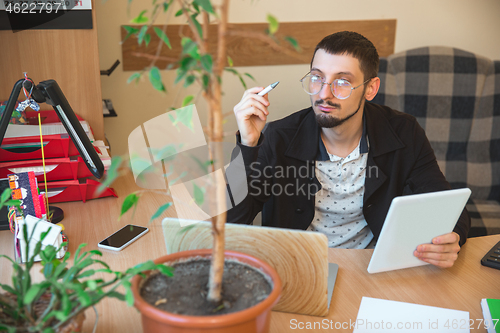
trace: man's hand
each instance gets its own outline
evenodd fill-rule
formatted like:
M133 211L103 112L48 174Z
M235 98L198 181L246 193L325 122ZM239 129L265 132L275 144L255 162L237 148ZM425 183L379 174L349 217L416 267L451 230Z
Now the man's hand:
M256 146L260 137L260 135L264 127L269 113L267 108L270 104L267 98L267 95L263 96L256 95L257 93L263 90L263 87L255 87L246 90L240 102L234 107L234 111L241 138L241 144L248 146Z
M439 267L446 268L452 267L455 261L457 260L460 249L459 242L460 236L454 232L453 232L436 237L432 240L432 244L422 244L418 246L416 251L414 251L414 255L421 260Z

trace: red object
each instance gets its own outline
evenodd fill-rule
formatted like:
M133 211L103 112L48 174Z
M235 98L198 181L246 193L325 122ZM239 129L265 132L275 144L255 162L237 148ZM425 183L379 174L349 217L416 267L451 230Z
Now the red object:
M43 141L48 143L44 145L44 152L45 158L52 158L67 157L79 155L79 152L70 138L68 134L59 134L55 135L47 135L43 136ZM35 149L29 152L22 152L18 153L0 148L0 161L14 161L18 160L41 159L42 155L41 148ZM2 144L3 145L7 145L11 144L20 145L24 143L36 143L40 144L40 136L32 136L34 137L10 138L4 138Z
M58 165L50 171L46 171L47 180L47 181L66 180L75 180L80 178L91 177L92 173L89 171L82 158L80 156L72 158L45 158L45 164L46 170L47 170L56 165ZM39 160L14 161L4 162L0 162L0 178L4 178L9 174L14 173L13 168L34 168L43 167L43 162L40 158ZM43 185L44 179L43 172L36 171L35 175L39 183Z
M142 318L143 332L152 333L162 332L177 333L261 333L269 331L271 312L272 307L278 302L282 287L281 281L276 271L266 263L261 260L247 254L231 251L225 251L225 259L234 259L258 269L271 278L273 286L271 293L266 299L254 306L238 312L215 316L192 316L173 314L159 309L144 301L140 295L139 287L143 278L137 274L132 280L132 290L134 297L134 306L141 312ZM195 257L211 257L212 249L202 249L174 253L155 260L155 264L164 263L170 263Z
M97 189L102 184L97 181L90 179L81 179L79 180L71 180L47 182L48 194L48 199L49 203L67 202L74 201L81 201L85 202L88 200L99 198L112 196L117 197L116 192L112 189L106 187L100 194L96 193ZM51 192L59 190L61 193L51 196Z
M30 125L38 125L38 114L40 114L40 117L42 121L42 124L52 123L56 123L61 122L61 121L54 110L41 110L37 112L35 111L26 109L25 112L27 120ZM75 114L78 119L78 120L82 121L85 120L76 114Z

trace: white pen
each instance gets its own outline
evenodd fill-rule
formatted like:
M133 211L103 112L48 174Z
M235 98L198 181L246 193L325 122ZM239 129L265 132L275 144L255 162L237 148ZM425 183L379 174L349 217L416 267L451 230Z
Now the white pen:
M272 84L271 84L265 88L260 92L258 94L259 96L263 96L275 88L279 83L279 81L276 82Z

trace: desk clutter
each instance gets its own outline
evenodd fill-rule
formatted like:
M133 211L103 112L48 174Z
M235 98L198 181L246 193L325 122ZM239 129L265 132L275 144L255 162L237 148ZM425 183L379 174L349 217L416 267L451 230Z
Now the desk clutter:
M9 125L4 139L0 148L0 178L5 178L10 174L28 172L34 172L37 182L43 182L45 171L47 183L47 198L50 203L55 203L73 201L82 201L111 196L117 196L113 188L107 188L99 194L96 190L101 185L92 175L65 129L54 110L48 110L36 112L25 110L23 116L26 120L24 124L19 121ZM78 117L84 129L106 170L111 166L111 158L104 142L95 139L88 123L80 117ZM43 164L40 134L40 127L42 131L45 165ZM43 123L39 126L37 118L39 112Z
M41 241L42 250L49 245L54 246L57 250L57 259L62 258L65 253L65 249L62 245L66 237L62 234L63 226L60 224L54 224L50 222L51 218L46 198L46 193L39 192L38 185L34 172L25 172L8 175L8 186L11 190L11 195L12 199L21 201L19 207L13 206L8 209L9 226L14 235L14 250L16 261L26 262L33 254L36 244ZM34 261L40 261L41 257L35 256Z

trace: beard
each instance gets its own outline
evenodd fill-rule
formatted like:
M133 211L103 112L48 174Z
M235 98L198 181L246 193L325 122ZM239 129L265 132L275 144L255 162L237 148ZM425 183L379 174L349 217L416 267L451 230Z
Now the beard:
M360 109L363 101L363 96L359 102L358 107L355 112L343 118L336 117L326 114L321 113L316 115L316 120L318 124L321 128L333 128L341 125L354 116ZM330 101L325 101L320 99L315 102L315 106L322 104L326 104L330 106L335 107L339 110L342 108L340 104L333 103ZM364 97L364 92L363 95Z

